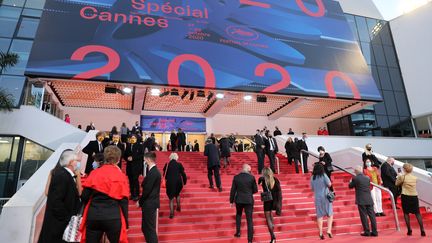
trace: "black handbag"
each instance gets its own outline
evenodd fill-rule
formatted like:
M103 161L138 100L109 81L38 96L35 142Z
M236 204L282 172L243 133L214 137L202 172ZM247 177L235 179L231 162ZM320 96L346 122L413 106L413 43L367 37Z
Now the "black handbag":
M272 201L273 199L271 192L268 187L264 179L264 183L265 185L267 190L261 193L261 201L265 202Z
M331 203L335 200L335 194L334 192L329 190L329 191L326 196L328 201Z

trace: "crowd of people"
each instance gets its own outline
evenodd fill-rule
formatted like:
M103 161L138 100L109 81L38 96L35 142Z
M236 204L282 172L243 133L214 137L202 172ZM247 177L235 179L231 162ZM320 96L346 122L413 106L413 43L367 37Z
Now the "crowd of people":
M89 156L83 174L75 153L71 150L66 150L61 154L59 162L49 175L46 188L47 202L45 215L39 242L61 242L66 228L72 216L82 212L83 217L80 229L82 235L81 242L100 242L104 233L110 242L127 242L128 216L128 201L133 200L142 210L142 231L147 242L151 243L158 242L156 227L157 210L160 206L160 189L164 188L169 201L169 218L173 219L175 211L181 212L181 192L187 181L187 175L176 151L186 149L182 135L174 132L176 144L170 143L174 149L161 172L156 165L154 133L148 137L141 132L138 123L131 129L114 129L108 134L101 132L96 133L96 140L92 141L81 151ZM412 231L409 214L415 214L420 227L421 235L426 236L420 212L416 188L416 177L412 174L413 166L407 163L403 165L404 173L395 171L393 157L381 164L373 152L371 144L367 144L362 155L363 165L355 167L355 174L348 186L355 189L356 201L363 229L362 236L378 236L376 217L384 216L381 191L377 186L371 186L371 182L386 187L391 191L396 202L400 194L405 221L408 229L407 235L412 235ZM273 213L282 215L282 186L275 174L275 161L278 150L277 141L273 136L282 135L277 127L273 134L265 128L257 131L254 137L259 176L258 183L262 187L261 200L271 242L275 241ZM318 229L320 239L324 239L323 220L327 218L327 237L332 238L333 208L336 193L332 183L333 161L330 155L323 146L318 146L318 162L314 162L310 182L310 186L314 194ZM240 237L241 218L244 210L246 215L248 243L253 241L253 211L254 201L253 194L258 192L257 182L249 164L244 164L240 173L233 178L229 201L236 206L236 230L235 237ZM230 162L229 158L236 142L234 134L217 138L212 134L207 138L204 151L207 161L209 187L214 188L213 177L218 191L222 191L220 172L221 166L229 166ZM303 173L308 173L308 153L300 153L309 150L306 143L307 134L303 133L301 138L289 138L285 145L289 165L293 164L299 174L299 159L303 155ZM121 160L126 162L126 176L121 169ZM264 167L264 158L267 154L270 162L268 167ZM140 175L145 175L140 190L139 179Z

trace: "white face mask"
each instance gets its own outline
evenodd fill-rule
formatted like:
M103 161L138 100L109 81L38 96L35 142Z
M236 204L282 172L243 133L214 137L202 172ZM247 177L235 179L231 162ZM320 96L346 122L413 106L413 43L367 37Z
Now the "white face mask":
M369 167L371 167L371 162L366 162L366 166Z
M75 171L78 170L80 170L81 166L81 163L79 162L78 161L75 167Z
M325 154L325 151L320 150L319 152L321 156L322 155Z
M99 163L95 161L92 163L92 168L95 169L99 167Z

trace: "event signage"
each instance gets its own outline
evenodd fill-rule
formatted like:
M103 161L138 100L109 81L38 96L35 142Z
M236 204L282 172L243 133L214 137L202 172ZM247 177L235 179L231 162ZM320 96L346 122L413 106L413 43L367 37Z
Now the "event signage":
M331 0L133 0L71 0L67 1L47 0L25 74L36 77L91 80L201 88L254 92L380 101L381 97L349 25L338 2Z
M198 132L196 133L206 132L206 119L204 118L182 117L162 116L153 116L141 115L141 127L143 131L166 132L170 132L175 129L177 131L179 127L186 132Z

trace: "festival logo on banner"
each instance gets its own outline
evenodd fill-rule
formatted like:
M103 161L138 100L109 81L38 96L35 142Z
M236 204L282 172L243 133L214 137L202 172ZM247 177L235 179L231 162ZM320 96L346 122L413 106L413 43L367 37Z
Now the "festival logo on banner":
M122 82L255 92L379 101L381 97L363 56L338 2L330 0L231 0L227 1L207 0L73 0L67 1L47 0L25 74L34 77L42 77Z

